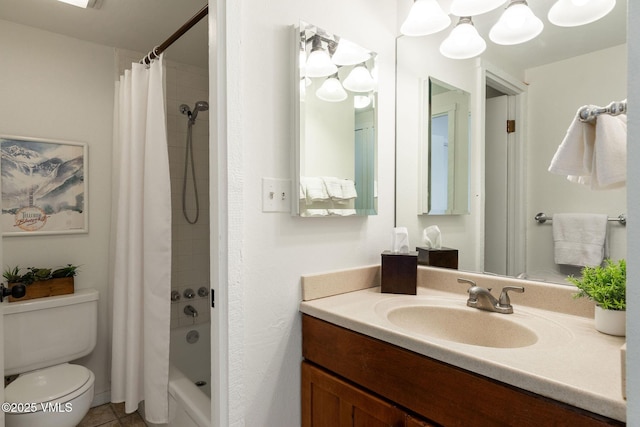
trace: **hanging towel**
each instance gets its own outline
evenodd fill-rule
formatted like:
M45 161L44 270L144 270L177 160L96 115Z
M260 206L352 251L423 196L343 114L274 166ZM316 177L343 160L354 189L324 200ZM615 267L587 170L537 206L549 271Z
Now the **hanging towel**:
M579 118L579 110L578 110L552 160L548 170L552 173L563 175L570 177L580 177L591 176L592 172L593 156L593 151L595 143L595 126L591 123L581 122Z
M577 266L599 266L607 255L607 215L595 214L581 214L553 214L554 259L556 264L565 264Z
M585 107L581 107L572 122L565 137L556 152L549 167L550 172L567 176L568 181L586 185L595 190L617 188L626 184L626 142L627 136L626 115L613 116L606 114L599 115L595 122L580 122L579 117L579 111Z

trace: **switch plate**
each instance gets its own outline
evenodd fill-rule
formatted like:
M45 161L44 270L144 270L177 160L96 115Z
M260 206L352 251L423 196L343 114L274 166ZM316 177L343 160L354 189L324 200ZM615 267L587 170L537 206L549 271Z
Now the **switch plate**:
M291 212L291 199L290 195L291 191L291 180L287 179L269 178L262 177L262 192L263 212Z

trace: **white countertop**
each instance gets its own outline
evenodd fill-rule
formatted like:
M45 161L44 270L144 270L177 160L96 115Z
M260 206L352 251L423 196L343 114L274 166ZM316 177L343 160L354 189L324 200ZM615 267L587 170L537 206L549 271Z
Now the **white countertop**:
M509 319L542 319L549 325L551 337L561 337L556 344L544 339L532 346L517 348L495 348L470 345L435 338L403 329L391 323L384 315L385 308L400 304L405 300L438 299L472 310L478 309L466 307L466 299L464 295L419 286L417 296L388 294L381 293L378 287L301 302L300 311L306 314L429 357L574 406L621 421L626 421L626 404L621 391L621 347L625 342L624 337L616 337L596 332L591 318L551 311L520 305L512 298L514 314L489 314L499 316L514 316Z

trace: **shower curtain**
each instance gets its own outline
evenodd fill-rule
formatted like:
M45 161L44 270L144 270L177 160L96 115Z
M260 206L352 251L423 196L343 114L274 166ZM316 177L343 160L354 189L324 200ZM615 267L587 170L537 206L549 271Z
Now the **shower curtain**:
M168 381L169 359L171 255L171 199L164 96L164 64L162 55L148 66L134 63L116 83L116 104L114 110L114 183L112 233L112 353L111 402L125 402L126 413L135 411L140 401L145 400L145 418L152 423L166 423L168 418Z

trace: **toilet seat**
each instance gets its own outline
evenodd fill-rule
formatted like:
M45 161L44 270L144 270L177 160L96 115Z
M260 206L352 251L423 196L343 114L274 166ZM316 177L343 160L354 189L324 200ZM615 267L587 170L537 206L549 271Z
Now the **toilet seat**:
M84 393L93 386L95 376L91 371L83 366L66 363L22 374L5 388L5 401L9 403L22 403L26 402L35 403L58 402L65 403Z

